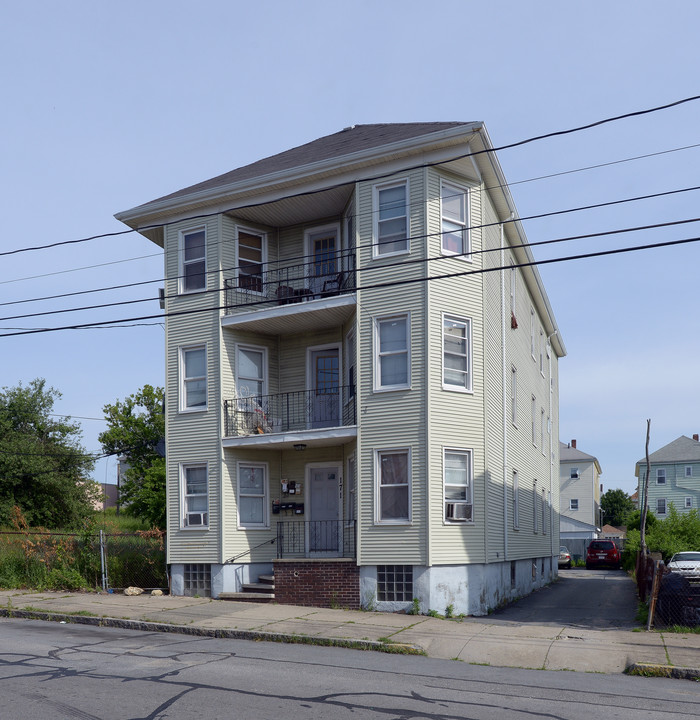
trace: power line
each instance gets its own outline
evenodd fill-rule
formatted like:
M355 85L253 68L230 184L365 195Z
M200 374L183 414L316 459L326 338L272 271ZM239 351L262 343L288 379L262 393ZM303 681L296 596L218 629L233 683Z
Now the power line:
M355 288L355 292L370 289L380 289L426 282L434 280L455 278L481 274L489 272L557 263L653 249L683 245L700 241L700 236L678 240L661 242L616 249L587 253L515 264L501 267L484 268L403 280L389 281ZM45 328L9 333L1 333L0 337L9 337L30 334L68 330L92 328L100 326L114 325L125 322L185 316L204 312L209 313L217 311L276 302L276 300L261 301L261 302L198 308L146 316L109 321L103 321L50 328Z
M429 163L423 163L402 169L401 172L446 164L457 160L519 147L546 139L568 135L622 120L646 115L679 106L694 101L700 100L700 95L695 95L662 105L642 110L634 111L614 116L571 128L542 134L496 147L461 154L446 160ZM83 238L58 242L39 246L35 246L0 252L0 257L24 252L42 250L61 246L86 242L91 240L121 235L164 227L165 223L159 223L138 228L94 235ZM315 194L348 184L341 183L317 190L291 194L278 198L277 201L290 199ZM396 173L391 173L356 179L354 182L368 182L388 177ZM221 214L221 210L215 212L196 215L186 219L191 220L202 219ZM251 208L267 203L252 203L252 204L231 208L230 211Z

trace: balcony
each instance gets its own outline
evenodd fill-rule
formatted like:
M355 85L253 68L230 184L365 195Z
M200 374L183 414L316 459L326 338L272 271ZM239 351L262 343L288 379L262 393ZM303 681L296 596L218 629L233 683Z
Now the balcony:
M227 446L238 445L290 445L299 442L315 445L328 444L336 440L341 441L356 436L355 386L336 386L332 387L322 387L312 390L224 400L224 429ZM232 442L234 438L246 438L248 442Z
M276 541L278 558L300 558L321 557L356 558L356 520L299 521L284 520L277 523L277 534Z

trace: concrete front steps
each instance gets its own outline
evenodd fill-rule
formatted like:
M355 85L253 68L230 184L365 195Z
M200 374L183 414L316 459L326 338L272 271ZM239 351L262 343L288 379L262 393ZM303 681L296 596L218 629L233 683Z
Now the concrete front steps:
M274 575L260 575L257 583L244 583L242 587L242 592L223 592L218 595L218 599L226 600L261 603L268 603L274 601Z

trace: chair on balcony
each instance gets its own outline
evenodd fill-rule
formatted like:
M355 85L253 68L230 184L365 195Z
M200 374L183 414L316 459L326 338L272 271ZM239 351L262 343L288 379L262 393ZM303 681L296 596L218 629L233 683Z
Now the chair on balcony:
M300 301L296 291L293 287L286 285L280 285L277 289L275 294L276 294L278 304L282 305Z
M335 275L330 277L324 281L321 293L322 297L338 294L343 287L344 280L345 276L344 272L340 271Z

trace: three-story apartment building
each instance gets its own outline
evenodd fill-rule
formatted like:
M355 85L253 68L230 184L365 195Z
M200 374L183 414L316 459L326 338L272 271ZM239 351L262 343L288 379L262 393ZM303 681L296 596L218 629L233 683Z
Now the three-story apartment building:
M499 163L482 123L409 123L354 126L116 215L165 250L168 553L174 593L206 593L226 598L274 572L275 597L280 602L388 609L408 607L416 597L423 608L479 614L550 579L558 550L558 359L566 352Z

